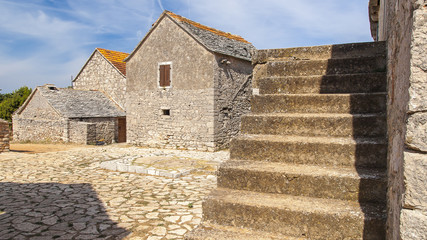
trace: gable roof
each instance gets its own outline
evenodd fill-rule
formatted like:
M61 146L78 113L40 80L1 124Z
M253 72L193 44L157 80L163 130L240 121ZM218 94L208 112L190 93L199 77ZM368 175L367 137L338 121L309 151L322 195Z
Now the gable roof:
M119 70L122 74L126 76L126 64L123 60L129 56L129 54L127 53L116 51L99 48L96 48L103 56Z
M124 61L127 62L134 54L163 19L167 17L171 20L192 37L200 44L210 51L250 61L251 59L251 50L256 49L253 45L240 36L228 33L203 25L169 11L165 10L159 18L153 25L153 26L132 52Z
M125 116L125 112L116 105L100 91L89 91L69 89L61 89L51 85L47 85L36 88L28 99L29 101L37 90L58 113L64 117L71 118L80 118L103 117L118 117ZM20 114L24 109L28 102L27 102L15 113Z
M92 54L90 56L84 65L76 76L73 80L73 82L76 80L90 61L96 52L99 52L103 58L107 60L123 77L126 77L126 62L123 61L130 55L127 53L117 51L109 50L101 48L96 48Z

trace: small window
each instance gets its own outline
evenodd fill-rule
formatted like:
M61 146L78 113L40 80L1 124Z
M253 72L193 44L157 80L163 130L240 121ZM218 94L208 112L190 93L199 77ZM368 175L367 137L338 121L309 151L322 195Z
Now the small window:
M170 87L171 85L171 65L168 61L168 63L160 63L159 66L159 87Z
M162 114L166 116L170 116L170 109L162 109Z

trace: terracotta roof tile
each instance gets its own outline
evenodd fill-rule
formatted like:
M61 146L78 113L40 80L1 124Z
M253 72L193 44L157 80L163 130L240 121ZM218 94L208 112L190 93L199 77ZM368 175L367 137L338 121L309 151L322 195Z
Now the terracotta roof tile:
M193 21L181 16L169 11L165 11L169 16L181 22L185 22L198 28L204 30L208 31L220 36L245 43L250 43L240 36L231 34L232 33L228 33L209 27Z
M96 49L109 61L124 75L126 76L126 64L123 60L130 54L117 51L110 50L99 48Z

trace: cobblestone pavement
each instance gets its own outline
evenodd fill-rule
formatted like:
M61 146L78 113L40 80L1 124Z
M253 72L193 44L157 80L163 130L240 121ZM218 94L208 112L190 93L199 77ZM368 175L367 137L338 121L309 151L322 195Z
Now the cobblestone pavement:
M207 153L149 149L113 145L104 147L80 148L59 152L30 154L14 152L0 153L0 239L158 239L182 239L184 234L197 226L201 222L202 200L216 185L216 178L212 173L198 172L176 179L132 173L108 171L99 167L100 162L134 155L181 156L209 160L211 164L217 165L228 158L228 152Z

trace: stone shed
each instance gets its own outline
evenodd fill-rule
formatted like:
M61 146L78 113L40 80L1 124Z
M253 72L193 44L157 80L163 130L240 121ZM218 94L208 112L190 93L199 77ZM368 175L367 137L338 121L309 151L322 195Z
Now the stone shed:
M15 141L36 141L59 142L70 142L84 144L94 144L98 141L109 143L126 141L126 127L125 112L117 105L107 97L101 91L88 91L68 89L60 89L52 85L45 85L35 89L31 94L26 101L12 116L13 122L13 133Z
M127 53L99 48L96 48L72 82L73 89L80 90L97 90L103 92L123 109L125 109L126 77L126 64L123 60L130 54Z
M1 119L0 120L0 153L3 152L9 151L10 147L9 140L10 138L9 133L10 135L9 126L9 122L5 120Z
M240 120L241 116L250 110L251 83L252 77L251 52L254 48L252 44L239 36L217 30L200 24L165 10L146 35L129 56L125 59L127 71L127 98L126 102L127 118L127 131L128 143L144 146L204 150L213 151L228 147L229 140L239 132Z

